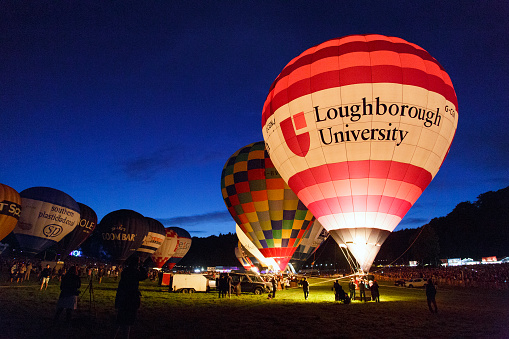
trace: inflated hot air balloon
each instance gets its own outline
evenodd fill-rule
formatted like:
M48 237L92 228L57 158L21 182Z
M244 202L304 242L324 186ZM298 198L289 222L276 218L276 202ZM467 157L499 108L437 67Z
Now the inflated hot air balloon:
M169 227L165 228L165 236L164 240L162 244L151 256L152 261L155 263L158 268L162 268L167 261L174 255L177 249L178 243L178 235L174 230Z
M238 245L235 249L234 249L236 257L241 264L244 268L245 270L250 271L256 268L255 267L255 266L249 257L249 253L246 252L239 240Z
M13 231L22 250L33 255L39 253L60 241L65 236L75 229L80 220L80 209L78 204L71 196L57 189L46 187L33 187L20 192L21 200L21 214L17 225Z
M221 186L223 198L230 213L238 225L265 257L272 258L278 263L280 269L284 270L298 245L302 237L314 220L313 216L280 176L268 155L263 142L256 142L241 148L230 157L223 168L221 180Z
M57 243L56 248L57 253L65 257L70 254L73 250L77 249L93 232L97 224L97 216L94 210L88 206L84 204L78 202L80 210L80 220L77 226L68 234L61 240Z
M175 253L173 254L167 262L170 270L185 256L191 247L192 239L189 233L185 230L181 228L177 227L171 227L168 229L175 231L178 237L178 242Z
M147 223L148 221L149 231L139 248L138 248L136 252L142 263L149 257L162 245L165 240L166 232L163 224L156 220L152 218L146 217Z
M110 213L103 217L98 226L96 232L99 232L101 235L103 246L116 262L121 264L139 248L149 231L148 222L144 216L134 211L125 209L110 212Z
M308 231L304 235L300 244L294 253L290 261L296 270L299 270L302 265L309 259L318 248L327 238L329 234L322 226L318 220L315 221Z
M4 184L0 184L0 240L4 239L15 227L17 222L20 217L21 209L21 198L18 192L9 186Z
M457 99L451 80L440 64L425 49L399 38L376 35L353 35L328 41L307 50L288 64L273 83L263 108L262 131L271 158L282 177L339 244L346 245L359 263L360 269L368 271L382 243L398 224L436 174L448 152L455 133L458 121Z

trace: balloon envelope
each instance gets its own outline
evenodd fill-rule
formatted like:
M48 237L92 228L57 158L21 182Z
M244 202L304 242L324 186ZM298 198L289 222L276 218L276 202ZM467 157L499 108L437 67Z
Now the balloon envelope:
M242 230L260 251L264 257L275 259L281 270L284 270L304 234L314 219L313 216L279 175L267 153L263 142L256 142L242 148L233 154L226 163L222 171L221 184L222 194L226 205L231 215Z
M142 263L149 257L162 245L164 241L166 236L166 232L164 226L160 222L155 219L146 217L149 228L148 234L144 238L142 243L136 252Z
M177 227L171 227L168 229L175 231L178 237L178 242L175 253L170 258L168 261L168 266L170 270L185 256L191 247L192 239L189 233L185 230L181 228Z
M300 244L294 253L291 260L292 265L294 266L296 270L299 270L301 267L327 238L329 234L322 226L318 220L315 220L311 227L309 229L304 235L302 239Z
M84 204L78 202L80 210L80 220L77 226L68 234L60 241L57 243L56 250L58 254L65 256L69 255L72 251L76 249L91 235L95 228L97 224L97 216L94 210L88 206Z
M448 152L456 130L458 119L457 99L451 80L440 64L421 47L398 38L379 35L353 35L328 41L307 50L288 64L273 83L263 108L262 121L262 132L274 164L283 178L339 244L346 245L358 261L361 269L368 271L382 243L398 224L436 174Z
M80 209L78 204L72 197L65 193L56 189L47 187L33 187L20 192L21 200L21 213L20 218L16 227L13 231L20 245L21 249L29 253L35 254L39 253L58 242L73 230L80 221Z
M104 216L97 227L97 232L101 233L103 245L106 250L112 257L116 261L121 263L134 253L142 243L149 230L149 227L146 218L141 214L131 210L121 209L110 213Z
M249 257L249 253L245 250L239 240L238 245L235 249L234 248L235 254L238 260L244 268L246 270L252 270L255 266Z
M0 240L4 239L15 227L17 222L20 217L21 209L21 198L18 192L9 186L0 183Z
M161 245L151 256L152 261L155 263L158 268L162 268L167 261L174 255L178 245L178 235L174 230L169 227L165 228L165 237Z

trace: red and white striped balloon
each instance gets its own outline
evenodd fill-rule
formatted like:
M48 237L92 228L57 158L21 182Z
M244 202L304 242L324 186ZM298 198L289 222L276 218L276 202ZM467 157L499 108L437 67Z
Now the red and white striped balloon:
M346 245L358 261L361 269L368 271L382 243L398 224L436 174L448 152L456 130L458 119L457 99L451 80L440 64L425 49L399 38L376 35L353 35L328 41L309 49L290 62L272 84L263 109L262 119L263 135L272 161L283 178L319 221L331 234L340 245Z

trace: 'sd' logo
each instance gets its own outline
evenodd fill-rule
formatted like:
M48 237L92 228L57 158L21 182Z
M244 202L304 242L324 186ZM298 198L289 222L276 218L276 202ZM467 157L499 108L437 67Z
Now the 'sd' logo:
M308 126L305 119L304 112L301 112L293 116L293 122L291 116L281 122L280 126L285 140L287 145L292 152L296 155L302 157L306 156L309 150L310 146L310 136L308 131L299 135L296 134L296 130L299 130ZM295 128L293 127L295 122Z
M49 238L56 237L62 233L63 229L63 227L59 225L53 224L49 224L43 228L43 234L47 237L51 237Z

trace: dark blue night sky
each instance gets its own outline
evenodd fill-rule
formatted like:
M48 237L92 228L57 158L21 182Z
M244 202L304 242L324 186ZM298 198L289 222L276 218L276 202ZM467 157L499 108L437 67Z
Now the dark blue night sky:
M196 236L235 232L235 225L224 204L220 188L221 171L227 159L242 146L261 140L261 112L270 85L287 63L306 49L329 39L346 35L373 33L400 37L425 49L440 62L452 79L459 102L459 126L448 157L438 174L396 229L422 226L434 217L446 215L461 201L475 201L479 194L509 186L509 143L508 139L509 75L509 1L356 1L348 4L338 1L170 1L129 2L121 1L2 1L0 7L0 141L2 149L0 181L19 191L35 186L49 186L63 191L95 210L99 218L116 209L132 209L148 217L159 219L167 226L180 226Z

